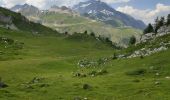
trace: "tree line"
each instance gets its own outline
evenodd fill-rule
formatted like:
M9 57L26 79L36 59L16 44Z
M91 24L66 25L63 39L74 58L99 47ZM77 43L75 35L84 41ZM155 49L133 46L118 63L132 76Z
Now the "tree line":
M166 26L164 25L169 26L170 24L170 15L169 13L166 19L164 18L166 17L159 17L161 18L158 17L156 18L154 23L153 26L150 22L146 28L145 28L143 33L145 34L149 33L153 33L157 34L159 29L163 26Z

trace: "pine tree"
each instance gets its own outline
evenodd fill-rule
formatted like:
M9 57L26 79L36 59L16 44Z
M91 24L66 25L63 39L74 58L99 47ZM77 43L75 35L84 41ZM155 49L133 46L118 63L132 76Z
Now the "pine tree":
M166 21L167 26L170 25L170 14L168 14L167 19L167 23Z
M158 16L155 20L155 24L154 31L156 34L159 28L159 18Z
M154 30L153 26L149 23L147 27L144 31L143 33L145 34L149 33L153 33L154 31Z
M158 16L157 19L155 21L155 33L157 33L157 32L160 28L161 27L165 25L165 18L163 17L159 18L161 19L159 20Z
M165 22L165 18L163 17L162 16L159 22L159 27L163 27L161 26L166 25L164 24Z
M136 38L137 37L133 36L129 39L131 40L129 41L131 45L135 44L136 42Z

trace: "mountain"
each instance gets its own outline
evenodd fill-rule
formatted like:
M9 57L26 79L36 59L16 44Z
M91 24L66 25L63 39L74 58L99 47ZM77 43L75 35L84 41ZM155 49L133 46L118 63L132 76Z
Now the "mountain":
M105 38L107 37L114 43L119 45L120 46L126 47L128 45L130 37L134 36L139 37L142 32L140 30L130 27L114 27L108 24L104 23L100 21L94 20L90 18L83 16L80 15L80 14L69 8L64 6L60 7L56 6L53 6L47 10L38 10L40 11L36 14L32 14L32 15L28 12L24 10L21 11L23 12L18 11L23 15L26 16L28 19L37 23L40 23L46 26L58 31L58 32L63 33L67 32L70 34L72 34L76 32L78 33L82 33L86 31L87 31L89 35L90 33L94 32L97 38L98 37L100 36ZM29 6L27 7L32 7L30 6ZM37 8L35 7L34 7L32 8ZM31 10L30 12L32 12Z
M145 24L142 21L134 19L132 16L125 14L121 12L117 11L105 3L100 1L101 0L88 0L90 1L82 2L81 2L73 7L74 10L78 12L82 15L86 16L93 19L101 21L107 24L109 24L115 27L128 26L140 29L144 29L145 28Z
M39 14L40 12L40 10L36 7L31 5L25 4L23 5L17 5L11 8L12 11L19 12L26 16L30 16Z

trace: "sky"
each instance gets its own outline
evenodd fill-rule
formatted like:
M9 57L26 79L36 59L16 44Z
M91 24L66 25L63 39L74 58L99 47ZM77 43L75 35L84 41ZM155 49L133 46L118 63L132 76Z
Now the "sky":
M111 6L117 10L130 15L137 19L144 21L146 24L151 23L153 23L154 19L158 16L160 17L163 16L167 16L167 14L170 14L170 0L100 0L107 3ZM70 7L80 2L86 1L88 0L0 0L0 6L10 8L17 4L22 4L27 3L35 6L41 9L47 9L51 6L54 5L63 6L61 5L70 6Z

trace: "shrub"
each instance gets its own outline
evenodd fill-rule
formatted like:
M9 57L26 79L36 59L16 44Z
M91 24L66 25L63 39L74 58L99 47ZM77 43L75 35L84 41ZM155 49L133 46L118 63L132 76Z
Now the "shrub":
M97 71L94 71L94 70L90 72L89 75L93 76L97 75Z
M86 90L91 88L92 87L88 84L83 84L83 89Z
M95 33L93 32L92 31L90 35L93 37L95 37Z
M108 71L104 69L100 70L96 73L99 75L102 75L108 73Z

